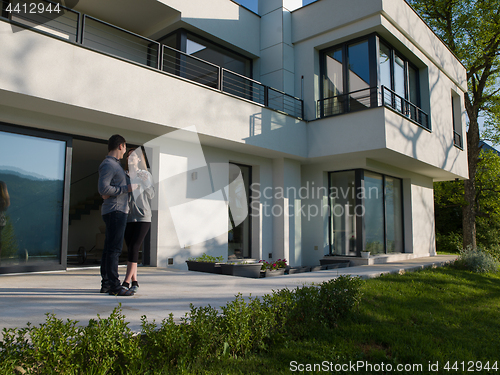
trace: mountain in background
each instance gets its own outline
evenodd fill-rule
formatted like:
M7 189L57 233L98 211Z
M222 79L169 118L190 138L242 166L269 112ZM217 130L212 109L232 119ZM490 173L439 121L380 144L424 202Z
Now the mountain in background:
M0 164L0 176L3 174L13 174L19 177L26 178L33 180L49 180L48 178L42 175L32 172L28 172L20 168L9 166L1 166Z
M13 228L13 238L19 251L27 251L30 256L55 255L60 253L61 241L64 180L52 180L22 173L17 170L4 170L0 166L0 179L6 183L10 198L10 205L5 212Z

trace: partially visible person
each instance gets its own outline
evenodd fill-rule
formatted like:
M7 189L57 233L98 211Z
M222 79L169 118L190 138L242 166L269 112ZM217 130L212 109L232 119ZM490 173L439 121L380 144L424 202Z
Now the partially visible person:
M6 217L5 212L10 205L10 198L8 192L6 183L4 181L0 181L0 258L1 260L2 246L2 234L1 236L2 231L6 225L7 220Z
M155 195L153 180L151 173L147 171L147 167L145 162L146 158L142 148L130 149L127 154L128 163L126 167L131 186L134 186L134 190L128 195L129 211L125 233L125 240L128 250L127 272L122 286L128 288L135 293L138 291L139 286L137 276L137 270L139 251L151 226L151 220L152 214L150 201Z
M132 187L127 182L127 176L119 161L126 152L126 141L122 136L115 134L108 139L108 154L99 167L98 192L103 196L110 196L103 203L101 213L106 226L104 248L101 263L101 293L109 293L110 295L125 296L132 296L134 293L120 284L118 269L119 257L122 251L124 236L127 220L129 210L128 205L128 193L132 191Z

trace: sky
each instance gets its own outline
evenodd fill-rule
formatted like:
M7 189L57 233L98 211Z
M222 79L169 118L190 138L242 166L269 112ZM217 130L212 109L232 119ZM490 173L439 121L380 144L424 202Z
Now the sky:
M258 0L233 0L238 3L239 3L252 11L256 13L258 13ZM302 0L304 6L315 1L317 0Z
M0 132L0 170L3 167L19 168L28 174L32 174L53 180L56 179L61 180L64 178L65 152L66 146L65 142L11 133Z

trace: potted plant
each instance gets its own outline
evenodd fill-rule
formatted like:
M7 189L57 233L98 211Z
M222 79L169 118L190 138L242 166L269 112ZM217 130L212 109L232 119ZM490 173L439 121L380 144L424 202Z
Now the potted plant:
M189 258L186 262L188 266L188 270L192 271L212 273L221 273L220 263L224 261L223 256L213 257L215 256L210 256L204 253L201 256L193 258Z
M244 277L259 278L260 274L261 264L256 262L246 262L235 262L223 263L220 265L222 274L236 276Z
M275 276L284 275L287 266L287 262L286 259L279 259L275 262L270 263L262 259L259 263L261 264L261 277L270 277Z
M361 257L364 259L368 259L370 256L370 251L361 251Z

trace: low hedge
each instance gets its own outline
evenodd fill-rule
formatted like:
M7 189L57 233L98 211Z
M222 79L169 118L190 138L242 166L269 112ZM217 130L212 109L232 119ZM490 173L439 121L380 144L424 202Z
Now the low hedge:
M120 306L114 309L108 318L97 317L86 326L80 326L73 319L64 321L51 314L47 314L46 322L37 327L27 324L25 328L3 329L3 339L0 343L0 374L20 373L41 374L149 374L167 372L177 369L183 369L221 358L244 356L253 352L265 351L277 340L293 340L306 334L311 327L333 326L359 303L360 297L361 279L342 276L317 285L298 287L292 290L284 289L266 295L260 299L252 296L247 300L240 294L219 310L210 306L195 307L191 304L189 311L178 325L171 314L158 325L142 316L142 328L139 334L133 332L128 326Z

